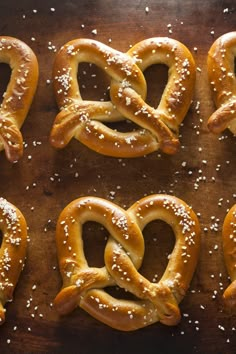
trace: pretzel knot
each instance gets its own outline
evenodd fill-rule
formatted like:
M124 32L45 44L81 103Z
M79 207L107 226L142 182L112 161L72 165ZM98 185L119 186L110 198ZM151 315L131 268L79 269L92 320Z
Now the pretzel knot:
M22 268L23 268L26 254L27 236L27 226L23 215L16 207L3 198L0 198L0 230L2 237L1 236L0 257L0 326L5 320L5 311L4 306L7 301L12 301L14 289L18 281Z
M61 314L67 314L79 306L96 318L106 324L116 329L127 331L138 329L158 321L167 325L176 325L180 320L180 311L178 305L187 291L197 263L200 245L200 231L198 219L190 207L181 200L167 195L151 195L140 200L134 204L126 211L113 203L104 199L93 197L82 197L69 204L61 213L57 225L56 236L59 264L63 282L63 288L56 297L54 303L56 310ZM152 283L137 271L141 266L144 254L144 240L142 231L148 223L156 219L161 219L168 223L173 229L176 239L175 245L170 257L166 270L158 283ZM84 254L82 235L82 225L90 219L103 225L108 231L110 235L105 248L104 259L105 264L103 268L89 267ZM117 299L107 293L103 288L116 285L135 295L138 300Z
M11 162L15 162L19 160L23 153L23 138L20 129L27 115L36 89L38 78L38 63L34 53L25 43L15 38L3 36L0 36L0 62L8 64L12 70L11 74L10 81L4 94L2 103L0 107L0 151L5 149L7 159Z
M102 154L117 157L135 157L144 155L160 149L169 154L176 153L179 146L178 133L178 128L188 111L192 97L195 79L195 65L192 55L184 45L174 39L166 38L152 38L141 41L129 50L126 54L113 49L95 40L79 39L71 41L64 45L58 53L54 62L53 78L56 98L60 111L56 118L51 131L50 142L56 148L64 148L73 137L92 149ZM110 101L105 102L97 101L84 101L80 94L77 78L78 63L89 62L101 67L111 77L110 90ZM147 90L147 85L142 71L151 65L163 63L169 67L169 78L157 109L150 106L145 102ZM135 131L123 133L112 129L103 124L128 119L139 126Z
M211 116L208 121L208 128L214 133L218 134L222 132L227 128L235 135L236 133L236 82L235 73L236 39L236 32L231 32L221 36L214 42L209 51L208 56L208 74L214 101L217 109Z

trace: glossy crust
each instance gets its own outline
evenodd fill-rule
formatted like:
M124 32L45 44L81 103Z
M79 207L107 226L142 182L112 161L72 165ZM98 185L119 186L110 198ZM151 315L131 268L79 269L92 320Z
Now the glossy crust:
M5 150L7 159L11 162L17 162L23 154L23 140L20 129L28 113L32 100L34 96L38 80L38 63L35 55L31 49L23 42L15 38L3 36L0 36L0 62L9 64L12 71L9 83L5 92L2 103L0 107L0 150Z
M208 127L210 131L217 134L221 133L227 128L234 134L236 134L236 87L235 68L236 46L236 32L230 32L219 37L213 44L208 53L208 61L207 63L209 80L215 104L217 109L211 116L208 121Z
M50 140L52 145L57 148L64 148L73 137L92 149L102 154L117 157L135 157L144 155L160 149L169 154L176 153L179 146L178 129L188 110L191 102L195 80L195 65L192 55L184 45L174 39L166 38L151 38L139 42L126 53L122 53L106 45L94 40L86 39L79 39L73 40L64 45L58 53L54 62L53 76L55 95L60 111L55 120L51 133ZM90 62L100 67L111 77L110 92L111 101L106 102L94 101L84 101L80 94L77 78L78 65L82 62ZM166 64L169 68L169 77L159 105L156 109L148 105L145 101L147 89L143 71L152 64ZM140 126L136 131L122 133L107 127L104 123L127 119Z
M231 280L231 284L228 286L223 295L223 299L226 307L236 314L236 205L234 205L229 211L226 216L223 225L222 235L223 239L223 249L225 262L227 270Z
M198 220L191 208L180 199L167 195L152 195L137 202L126 211L110 201L94 197L83 197L72 202L63 210L58 220L56 232L56 238L59 264L64 286L54 300L55 307L58 312L65 315L79 306L85 310L97 319L118 330L129 331L144 327L159 321L167 325L176 325L180 320L181 315L178 304L183 298L188 288L197 264L200 246L200 229ZM166 270L158 283L152 283L138 272L144 256L144 242L142 231L146 224L156 219L161 219L168 223L173 229L176 239L175 245L170 257ZM110 236L106 245L104 257L105 264L103 268L89 267L83 251L82 226L88 220L95 221L102 224L109 232ZM103 288L117 285L133 294L138 300L116 299L107 293Z
M0 198L0 228L2 235L2 239L0 251L0 325L4 323L5 319L5 310L4 306L7 301L12 301L13 293L23 267L26 255L27 237L27 226L23 215L18 209L3 198Z

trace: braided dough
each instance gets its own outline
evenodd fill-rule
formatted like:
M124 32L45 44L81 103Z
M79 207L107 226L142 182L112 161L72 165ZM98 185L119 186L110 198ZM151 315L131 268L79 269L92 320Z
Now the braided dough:
M55 95L60 111L55 120L51 133L50 140L52 145L57 148L64 148L70 141L74 137L90 148L102 154L117 157L132 157L141 156L155 151L159 148L168 154L176 153L179 146L178 133L178 127L183 120L189 108L191 102L195 80L195 65L192 55L184 45L174 39L166 38L151 38L139 42L126 53L119 52L100 42L88 39L78 39L70 41L61 48L56 57L53 72ZM92 63L103 69L111 77L110 92L111 101L103 102L82 100L77 79L78 64L82 62ZM156 110L145 102L147 87L143 72L149 66L161 63L167 65L169 69L169 77L159 105ZM104 123L123 120L127 118L141 127L131 132L122 133L107 127Z
M0 36L0 62L9 64L12 71L9 83L5 92L2 103L0 107L0 151L5 149L7 159L11 162L15 162L19 160L23 153L23 140L20 129L28 113L36 89L38 78L38 65L36 57L32 50L23 42L15 38L3 36Z
M4 306L6 302L12 300L14 289L17 283L25 261L27 240L27 226L23 215L18 209L3 198L0 198L0 230L2 234L2 240L0 250L0 326L5 320L5 311Z
M224 303L225 301L226 306L234 312L236 312L236 205L234 205L229 211L226 216L223 225L222 235L223 239L223 250L226 267L232 283L228 286L223 295Z
M214 133L219 134L227 128L234 134L236 134L236 87L235 68L236 46L236 32L231 32L221 36L215 41L210 49L208 56L208 74L215 104L217 109L211 116L208 121L208 128Z
M139 200L126 211L109 201L94 197L85 197L77 199L68 205L61 213L57 223L56 236L57 247L60 270L63 281L63 287L54 300L55 309L61 314L68 314L78 306L85 310L97 319L114 328L125 331L131 331L151 324L158 321L167 325L176 325L180 320L180 311L178 305L183 298L189 286L198 260L200 244L200 231L198 219L192 209L180 199L166 195L152 195ZM142 231L148 223L156 219L161 219L168 223L173 229L176 238L176 242L164 274L158 283L152 283L138 272L144 256L144 242ZM89 220L95 221L103 225L109 232L110 236L106 245L104 257L105 266L101 268L89 267L84 254L82 235L82 225ZM117 285L136 296L138 300L115 299L102 288Z

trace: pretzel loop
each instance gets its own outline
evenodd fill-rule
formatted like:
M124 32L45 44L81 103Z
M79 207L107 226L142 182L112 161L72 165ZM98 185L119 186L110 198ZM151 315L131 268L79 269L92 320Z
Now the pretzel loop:
M218 134L222 132L227 128L235 135L236 133L236 87L235 66L234 62L236 55L236 32L231 32L221 36L214 42L209 51L208 56L208 74L212 92L214 101L217 109L210 117L208 121L208 129L214 133Z
M37 60L32 50L23 42L15 38L0 36L0 62L8 64L12 70L10 80L3 98L0 108L0 151L5 149L7 159L11 162L15 162L19 160L23 153L23 140L20 129L27 115L36 89L38 78L38 65Z
M186 114L191 101L195 77L195 66L192 56L186 47L173 39L165 38L154 38L138 43L125 54L111 48L97 41L85 39L80 39L69 42L63 46L56 57L53 74L56 99L61 112L56 117L51 133L50 140L53 146L59 148L65 147L73 137L77 139L92 149L102 154L117 157L130 157L141 156L153 152L160 148L165 152L171 154L176 152L179 146L179 142L177 137L178 127ZM111 101L105 102L82 101L77 80L77 72L78 64L83 61L93 63L106 71L111 78L110 93ZM146 95L146 82L142 72L149 66L158 63L163 63L169 66L169 79L158 108L154 109L145 103ZM141 127L133 132L122 133L107 127L103 122L112 122L127 118Z
M54 300L55 307L59 313L64 314L71 312L78 305L96 318L114 328L127 331L143 327L155 322L159 321L167 325L176 325L180 319L180 311L178 305L184 296L190 282L197 263L200 243L200 232L197 218L193 211L181 200L167 195L154 195L142 199L137 202L126 211L116 205L101 198L89 197L79 198L68 205L62 212L58 220L56 234L57 246L60 269L63 280L63 287ZM155 219L162 219L172 226L176 237L176 243L165 272L158 283L152 283L138 272L143 260L144 250L144 242L142 231L146 224ZM83 250L82 231L82 224L89 220L96 221L104 225L110 233L105 249L104 259L105 265L101 268L89 267L85 258ZM118 300L102 289L116 284L135 295L139 300Z
M17 283L24 264L26 254L27 232L27 226L23 215L16 207L8 202L4 199L0 197L0 230L2 233L2 240L0 250L0 326L5 320L5 311L4 306L6 302L12 300L14 289Z

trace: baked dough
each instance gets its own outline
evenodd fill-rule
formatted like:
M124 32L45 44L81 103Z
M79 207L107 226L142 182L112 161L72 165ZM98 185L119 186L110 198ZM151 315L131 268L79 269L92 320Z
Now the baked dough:
M56 236L57 247L60 270L63 281L63 287L54 300L54 306L59 313L64 315L69 313L79 306L85 310L97 319L114 328L124 331L130 331L147 326L158 321L167 325L175 325L181 320L180 310L178 305L185 295L188 288L197 264L200 246L200 229L197 217L191 208L181 200L175 197L167 195L151 195L138 201L126 211L115 204L104 199L93 197L82 197L69 204L61 213L57 223ZM168 223L173 229L176 238L176 242L164 274L158 283L153 283L140 274L138 270L141 266L144 254L144 239L142 233L143 228L154 219L161 219ZM89 267L83 251L82 226L86 221L95 221L103 225L109 232L110 236L106 245L104 256L105 266L101 268ZM138 300L116 299L107 293L103 288L117 285L133 294Z
M5 319L5 303L12 300L15 287L17 283L25 261L27 244L27 227L25 219L21 212L13 205L3 198L0 198L0 229L2 236L0 251L0 325L4 323Z
M38 63L35 55L28 45L18 39L5 36L0 36L0 62L9 64L12 71L9 83L5 92L2 103L0 107L0 151L5 149L6 158L11 162L17 162L21 157L23 153L23 138L20 129L27 115L31 105L32 100L34 96L38 80Z
M60 111L56 118L51 131L50 140L52 145L57 148L64 148L70 141L74 137L91 149L102 154L115 157L134 157L146 155L159 149L168 154L175 154L179 147L178 132L179 126L187 113L192 99L195 80L195 64L192 56L188 49L181 43L173 39L163 37L147 39L139 42L126 53L119 52L104 44L90 39L78 39L70 41L62 47L56 56L53 72L55 95ZM77 79L78 64L82 62L92 63L103 69L111 77L110 90L111 101L106 102L82 100ZM156 109L145 103L147 87L143 72L148 67L154 64L166 64L169 68L169 77L159 105ZM128 119L138 125L138 129L133 131L124 133L110 128L103 123L105 123Z

